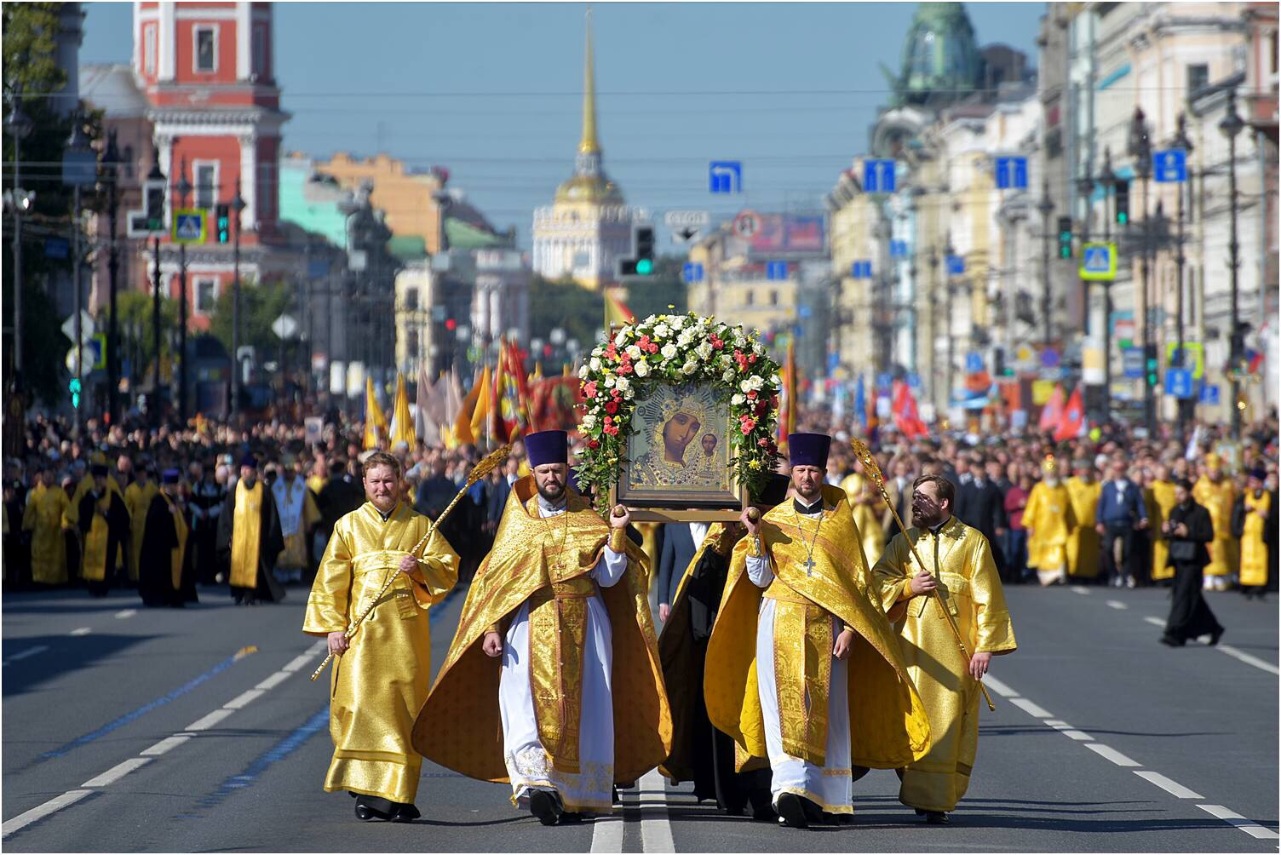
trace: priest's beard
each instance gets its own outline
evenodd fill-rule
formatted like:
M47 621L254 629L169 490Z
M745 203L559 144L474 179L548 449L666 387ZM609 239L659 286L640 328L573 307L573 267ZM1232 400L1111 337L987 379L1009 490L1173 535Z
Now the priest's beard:
M556 504L565 499L565 484L558 482L543 484L537 484L537 489L540 496L549 503Z

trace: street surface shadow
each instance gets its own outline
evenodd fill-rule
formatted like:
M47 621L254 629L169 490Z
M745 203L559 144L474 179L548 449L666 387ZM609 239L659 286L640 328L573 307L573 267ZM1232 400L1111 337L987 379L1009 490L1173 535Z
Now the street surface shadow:
M30 691L35 687L67 673L93 667L97 663L130 648L160 637L156 635L117 635L96 633L82 636L61 635L28 637L5 645L7 655L40 647L48 648L36 655L5 663L3 667L3 698L10 698Z

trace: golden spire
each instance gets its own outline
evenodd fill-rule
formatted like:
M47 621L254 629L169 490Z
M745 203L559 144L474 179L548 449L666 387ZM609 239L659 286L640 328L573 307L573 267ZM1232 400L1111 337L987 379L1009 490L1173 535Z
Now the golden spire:
M586 43L583 118L583 132L579 147L579 154L598 154L600 150L596 129L596 115L593 54L591 23L591 9L589 5L586 15Z

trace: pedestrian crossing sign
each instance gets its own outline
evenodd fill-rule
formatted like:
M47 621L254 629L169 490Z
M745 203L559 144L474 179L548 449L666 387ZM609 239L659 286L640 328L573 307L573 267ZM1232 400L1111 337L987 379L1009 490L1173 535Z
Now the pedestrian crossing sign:
M1080 278L1084 281L1112 281L1116 279L1117 265L1117 255L1116 244L1111 242L1088 242L1083 245L1081 255L1082 261L1079 271Z
M205 211L201 209L181 209L174 212L171 240L175 243L190 244L204 243L206 238L206 224Z

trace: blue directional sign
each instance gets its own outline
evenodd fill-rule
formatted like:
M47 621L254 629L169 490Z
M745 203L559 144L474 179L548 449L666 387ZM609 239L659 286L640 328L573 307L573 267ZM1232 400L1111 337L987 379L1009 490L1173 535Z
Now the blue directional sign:
M895 161L891 159L869 159L864 161L863 189L864 193L894 193L896 190Z
M1122 349L1122 358L1123 376L1130 379L1142 379L1145 375L1145 363L1143 349L1135 347L1130 347Z
M858 279L871 279L873 275L872 260L859 260L853 262L851 266L851 278Z
M1220 402L1220 387L1216 384L1207 384L1201 387L1200 403L1208 405L1218 405Z
M965 262L963 257L958 255L948 255L946 261L946 268L949 276L963 275L965 272Z
M996 157L994 171L998 189L1026 189L1028 185L1028 165L1026 157Z
M1194 393L1194 387L1190 369L1177 369L1171 368L1166 371L1165 378L1165 394L1181 399L1193 398Z
M704 277L704 268L703 264L694 262L687 262L683 265L682 272L682 279L688 284L694 284L702 281Z
M1117 258L1116 247L1115 243L1088 242L1082 245L1082 259L1079 271L1080 278L1084 281L1111 281L1116 278L1117 266Z
M977 352L972 351L966 353L965 364L965 369L967 373L977 373L984 370L984 362L981 354Z
M906 240L890 240L890 254L892 258L904 258L908 257L908 245Z
M1155 180L1159 183L1183 183L1187 181L1186 149L1170 149L1154 152L1153 157L1153 169Z
M772 280L786 280L788 277L788 265L786 261L769 261L767 264L767 279Z
M709 189L712 194L732 194L742 192L742 165L740 161L711 161L709 167Z

